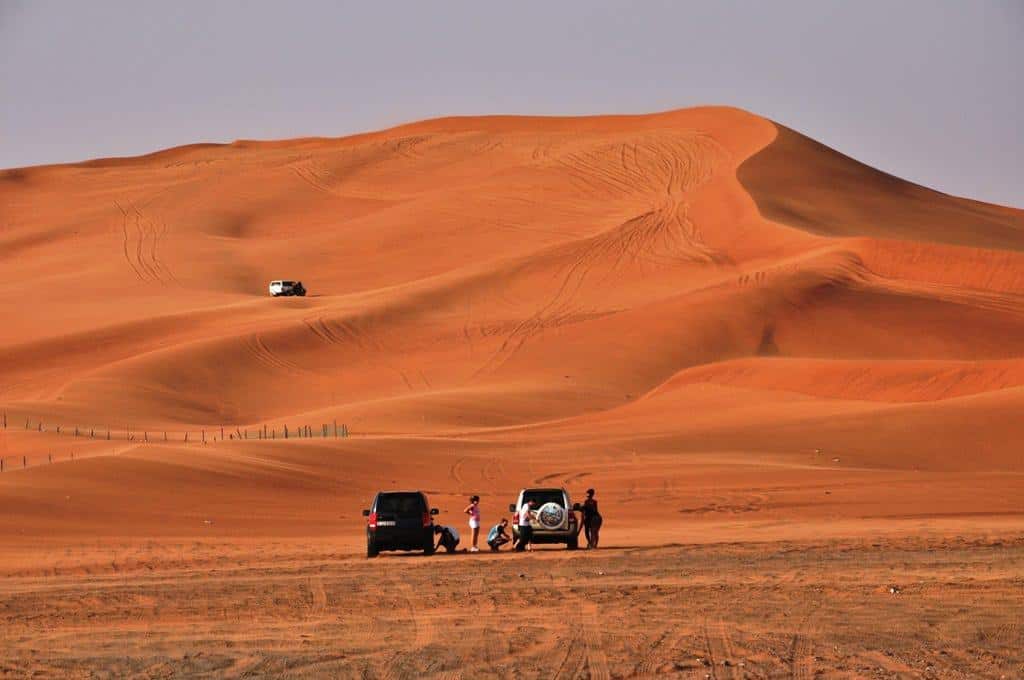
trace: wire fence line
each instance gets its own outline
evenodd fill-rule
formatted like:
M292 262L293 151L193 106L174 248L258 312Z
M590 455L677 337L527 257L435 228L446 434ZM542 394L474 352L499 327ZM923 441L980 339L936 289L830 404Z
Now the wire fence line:
M170 443L203 445L219 441L268 441L296 439L336 439L350 437L348 425L334 420L330 423L320 423L315 427L311 425L272 425L266 424L256 427L225 426L179 430L137 428L129 424L120 427L104 426L100 427L51 423L47 425L42 419L10 415L5 411L0 414L0 429L53 434L65 437L79 439L84 442L117 441L136 443ZM28 467L29 455L5 456L0 455L0 472ZM47 463L57 462L62 459L49 452ZM73 452L61 460L74 460L75 456ZM11 465L11 459L20 464Z

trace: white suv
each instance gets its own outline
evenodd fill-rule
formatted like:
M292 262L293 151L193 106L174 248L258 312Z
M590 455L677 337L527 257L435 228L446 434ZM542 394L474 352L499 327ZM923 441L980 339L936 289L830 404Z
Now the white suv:
M531 522L533 529L531 543L565 543L568 549L575 550L578 546L578 524L575 512L581 509L579 504L572 504L568 492L563 488L527 488L520 491L517 502L509 505L509 511L517 514L513 527L514 534L518 536L518 513L520 513L524 503L534 500L533 511L536 517Z
M272 297L282 296L305 296L306 292L301 281L277 280L269 282L269 292Z

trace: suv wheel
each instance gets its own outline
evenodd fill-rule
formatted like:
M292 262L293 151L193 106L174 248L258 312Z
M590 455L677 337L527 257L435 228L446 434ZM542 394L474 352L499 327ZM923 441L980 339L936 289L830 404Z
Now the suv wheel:
M367 540L367 558L373 558L379 556L379 549L373 541Z

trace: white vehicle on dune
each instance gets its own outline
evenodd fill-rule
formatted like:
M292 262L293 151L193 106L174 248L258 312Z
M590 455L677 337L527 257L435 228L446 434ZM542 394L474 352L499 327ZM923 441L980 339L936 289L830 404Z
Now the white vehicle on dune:
M272 297L283 296L305 296L306 292L301 281L280 280L270 281L269 288L269 292Z

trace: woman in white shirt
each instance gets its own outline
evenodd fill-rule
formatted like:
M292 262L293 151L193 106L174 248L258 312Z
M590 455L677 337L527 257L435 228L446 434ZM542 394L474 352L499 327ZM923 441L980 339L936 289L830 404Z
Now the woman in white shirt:
M518 517L518 541L515 547L516 551L532 550L531 542L533 530L531 520L535 518L536 514L532 509L535 503L533 500L528 500L523 503L520 509Z

